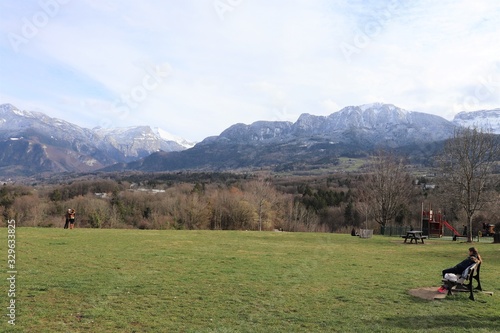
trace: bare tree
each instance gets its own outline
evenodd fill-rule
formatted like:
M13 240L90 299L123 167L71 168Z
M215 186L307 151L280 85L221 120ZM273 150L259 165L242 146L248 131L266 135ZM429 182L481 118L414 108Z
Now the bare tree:
M374 218L376 222L385 227L389 221L393 220L401 209L401 207L407 205L412 194L413 190L412 179L410 175L406 170L404 160L381 150L378 154L372 157L372 172L365 178L365 182L360 193L365 200L370 203Z
M263 224L263 218L266 214L266 210L270 210L270 208L275 200L276 194L274 189L269 181L262 177L257 180L252 181L246 186L248 191L251 195L251 200L256 207L258 219L258 226L260 232Z
M498 136L493 135L474 128L459 128L455 130L453 138L447 141L445 145L442 161L442 165L446 182L445 185L448 189L448 193L453 199L457 201L466 215L468 228L468 242L472 242L472 236L473 218L475 213L483 208L483 207L489 199L485 192L489 186L493 186L492 182L494 178L492 172L496 161L500 158L499 154L500 150Z
M298 232L314 231L318 229L319 223L319 217L312 209L308 209L298 200L291 195L281 196L279 206L279 210L282 214L282 218L280 222L279 226L283 231Z

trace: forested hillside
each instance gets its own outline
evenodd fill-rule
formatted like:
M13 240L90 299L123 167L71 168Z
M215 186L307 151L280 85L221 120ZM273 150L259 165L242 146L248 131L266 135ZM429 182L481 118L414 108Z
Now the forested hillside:
M362 173L318 176L271 176L243 175L227 173L166 173L122 176L115 178L71 181L61 185L42 184L31 186L4 185L0 187L0 215L4 221L15 218L19 226L63 227L65 210L73 207L76 211L76 227L107 228L175 229L263 230L345 232L353 227L368 226L376 229L377 223L373 221L371 211L360 195L367 178ZM394 223L407 225L419 222L421 202L430 202L436 207L446 208L451 216L458 218L455 207L449 207L438 187L431 190L424 190L421 184L436 180L420 177L418 184L413 185L416 194L408 206L402 207ZM478 219L489 219L498 214L497 210L489 210L489 216L479 215Z

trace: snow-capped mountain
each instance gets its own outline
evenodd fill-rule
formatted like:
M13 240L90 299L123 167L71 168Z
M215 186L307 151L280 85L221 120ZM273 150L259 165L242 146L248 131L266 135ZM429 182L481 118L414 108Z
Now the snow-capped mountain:
M190 149L169 154L155 153L143 159L124 165L113 167L106 170L129 170L158 171L188 169L209 170L227 170L243 168L273 168L277 170L292 170L306 166L314 168L327 164L336 164L339 157L354 157L367 156L376 149L381 148L397 149L414 158L428 162L433 151L440 146L435 142L441 142L453 135L454 124L438 116L412 111L405 110L390 104L375 103L361 106L348 106L328 116L317 116L305 113L301 115L295 123L283 121L258 121L248 125L239 123L231 126L217 136L207 138Z
M148 126L143 126L115 129L87 129L63 120L51 117L39 112L20 110L10 104L1 104L0 109L0 150L0 175L13 173L30 174L47 171L91 171L118 162L127 162L144 157L154 152L161 150L168 152L182 150L186 148L174 141L166 140L158 135Z
M375 103L359 106L348 106L328 116L317 116L305 113L301 115L295 123L287 122L273 122L259 121L250 125L236 124L223 131L217 139L221 141L237 141L241 142L248 141L252 142L268 140L289 140L295 138L327 138L334 141L357 141L375 144L381 144L392 147L404 145L410 142L430 142L446 139L453 131L453 124L441 117L424 113L405 110L390 104Z
M9 104L2 104L0 108L0 144L1 148L0 161L0 174L31 174L39 172L70 171L89 171L115 162L114 154L99 149L93 141L93 132L60 119L52 118L40 112L22 111Z
M60 119L50 117L41 112L29 111L22 111L10 104L2 104L0 107L0 139L9 138L23 132L38 131L49 136L50 138L56 140L63 139L70 137L75 141L81 140L85 141L93 137L92 130L85 129Z
M122 152L127 158L134 158L143 157L157 151L162 150L167 152L172 151L178 151L186 148L172 140L166 140L155 132L148 126L133 126L135 127L117 128L94 128L93 132L97 134L103 141Z
M241 124L232 125L218 136L210 137L195 145L173 136L160 129L147 126L107 129L97 128L90 130L38 112L22 111L9 104L0 105L0 175L29 175L42 172L66 171L121 170L161 171L187 169L210 170L228 170L241 168L270 167L276 170L291 170L306 166L316 167L326 164L335 164L340 156L351 157L368 156L375 148L397 149L414 159L419 159L424 163L432 160L432 153L438 151L440 142L452 136L456 125L486 127L496 133L500 133L500 109L461 113L451 122L437 116L419 112L405 110L390 104L374 103L358 106L348 106L328 116L317 116L306 113L302 114L295 123L283 121L258 121L249 125Z
M489 110L482 110L470 112L460 112L454 117L453 122L456 125L464 127L478 128L496 134L500 134L500 108Z
M158 127L154 127L153 129L152 127L153 132L162 139L166 141L170 141L174 142L178 144L186 149L191 148L197 143L188 141L185 139L171 134L166 131L165 131Z

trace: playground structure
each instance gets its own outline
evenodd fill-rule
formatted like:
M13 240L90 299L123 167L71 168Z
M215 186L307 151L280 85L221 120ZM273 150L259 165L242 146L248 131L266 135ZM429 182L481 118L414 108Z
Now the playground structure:
M425 211L422 203L421 221L421 225L422 235L427 236L430 238L432 237L441 238L444 234L444 227L452 231L454 240L458 237L465 237L466 228L462 234L454 228L446 219L446 216L439 211L437 213L433 211L431 206L429 206L429 210ZM493 236L495 232L493 224L483 223L482 230L474 234L479 237L489 236Z
M429 210L425 211L422 203L421 221L422 225L421 224L423 235L430 237L428 238L434 237L439 238L443 236L444 232L444 227L452 231L454 236L464 236L454 228L446 219L445 215L438 211L437 213L433 211L430 205Z

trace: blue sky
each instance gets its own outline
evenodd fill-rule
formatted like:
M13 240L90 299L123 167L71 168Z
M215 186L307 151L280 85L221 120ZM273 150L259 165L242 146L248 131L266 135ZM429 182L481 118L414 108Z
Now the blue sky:
M36 1L0 1L0 103L11 103L21 109L38 111L87 127L121 127L139 125L157 126L177 136L198 141L221 132L232 124L268 120L296 121L300 114L328 115L346 106L381 102L394 104L405 109L436 114L451 120L457 112L498 108L500 103L500 3L496 0L438 1L258 0L42 0Z

